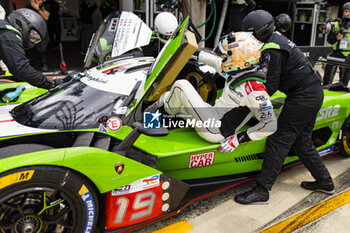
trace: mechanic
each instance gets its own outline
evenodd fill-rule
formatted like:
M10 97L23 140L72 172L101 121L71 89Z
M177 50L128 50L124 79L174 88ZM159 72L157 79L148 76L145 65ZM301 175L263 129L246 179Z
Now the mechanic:
M282 33L286 33L291 27L292 25L292 21L289 15L284 13L282 13L275 17L275 22L276 30Z
M0 75L4 75L8 69L4 63L0 60ZM5 19L6 13L4 9L1 5L0 3L0 19L3 20Z
M204 139L210 142L215 143L222 142L218 150L225 153L230 153L234 151L240 143L247 142L253 140L259 140L275 132L277 126L277 122L269 96L263 83L265 80L264 74L256 69L260 58L262 43L252 36L252 33L242 32L237 32L229 35L221 41L215 50L216 54L202 51L196 53L198 61L202 62L215 68L218 73L226 80L225 84L221 97L215 101L214 107L204 101L188 80L179 80L174 83L170 91L166 92L156 102L146 109L146 111L154 111L164 105L165 111L170 114L185 114L196 121L205 121L209 119L213 119L221 121L221 127L210 126L205 128L194 127L198 134ZM259 122L245 131L237 133L247 122L254 114Z
M49 41L49 39L48 35L45 35L45 36L41 38L41 42L34 46L33 50L33 54L32 52L30 58L30 63L33 64L38 62L42 71L47 72L48 70L46 55L46 52ZM43 0L30 0L30 4L25 7L34 11L40 15L45 21L47 23L50 16L50 13L46 10L43 4ZM59 27L56 24L55 27Z
M6 65L11 73L17 78L39 88L49 89L54 87L62 81L58 80L50 80L32 67L29 63L29 61L25 55L24 49L32 48L35 44L39 43L46 34L47 33L46 24L42 17L31 9L23 8L12 12L7 18L6 20L0 20L0 57Z
M319 191L329 194L334 194L334 185L329 173L313 144L312 138L312 134L317 114L323 102L323 90L320 82L321 78L313 69L307 59L296 45L279 32L274 30L274 19L267 11L261 10L257 10L248 14L242 23L242 29L248 31L252 30L257 39L265 43L262 49L262 61L268 63L266 87L267 91L270 96L278 90L286 94L285 103L281 113L278 118L277 131L267 138L267 152L262 165L262 170L256 180L257 185L251 190L239 195L235 196L235 200L239 203L243 204L260 203L267 203L269 199L269 193L282 167L284 161L286 157L292 149L311 173L316 181L312 182L302 182L301 185L304 189Z
M332 57L336 57L344 59L348 57L350 53L350 2L346 2L342 7L343 15L342 19L335 20L333 27L328 34L327 39L328 43L330 43L333 47L333 51L331 55ZM324 75L323 84L325 85L332 84L334 76L337 69L337 65L329 65L328 63L325 67L325 71ZM348 85L350 77L350 69L347 68L339 67L340 72L339 73L339 80L346 86Z
M143 54L143 56L148 56L157 57L162 48L167 41L178 26L178 22L176 18L172 13L168 12L162 12L155 17L154 23L155 29L153 30L153 34L151 40L149 44L140 48Z

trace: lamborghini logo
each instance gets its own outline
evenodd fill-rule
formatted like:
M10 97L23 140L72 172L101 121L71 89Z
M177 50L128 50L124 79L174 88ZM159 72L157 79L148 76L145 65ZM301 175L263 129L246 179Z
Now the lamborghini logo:
M120 162L116 163L114 167L117 174L120 175L122 175L120 174L124 171L125 163L123 162Z

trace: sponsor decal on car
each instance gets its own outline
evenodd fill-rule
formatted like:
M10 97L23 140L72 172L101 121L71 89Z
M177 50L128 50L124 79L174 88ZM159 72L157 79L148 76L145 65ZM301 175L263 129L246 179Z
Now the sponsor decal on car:
M319 116L316 118L316 122L317 121L338 116L340 107L340 105L336 105L334 106L330 106L323 108L321 108L319 112Z
M36 170L26 170L28 171L23 171L11 174L0 178L0 189L7 187L16 183L17 183L30 180L32 177L35 171Z
M83 184L79 191L80 192L78 192L84 203L86 208L86 217L87 221L84 229L84 233L90 233L92 230L95 218L95 207L93 199L90 192L89 191L85 185Z
M163 212L168 210L163 202L162 195L163 197L163 188L162 186L163 182L160 182L160 174L156 174L151 176L145 177L136 181L107 193L106 200L106 209L108 210L106 213L106 229L113 229L133 225L146 220L154 218L163 214Z
M112 131L117 131L121 128L122 124L122 122L120 118L118 117L111 117L107 122L107 128Z
M340 122L338 121L334 121L332 124L332 128L335 129L340 128Z
M144 221L150 219L154 218L163 214L163 207L168 204L163 204L162 196L163 192L161 185L143 190L136 191L136 189L131 192L124 192L118 191L119 195L113 195L113 192L107 193L106 202L106 209L108 210L106 213L106 229L113 229L133 225ZM132 189L131 185L122 186L124 190Z
M149 189L154 187L159 186L160 182L160 175L158 174L156 174L133 182L127 185L116 189L112 191L112 196L121 195L128 193L132 193L140 191Z
M159 185L159 175L155 175L150 178L143 179L142 182L146 183L147 185L150 184L155 184Z
M331 147L328 147L319 151L318 152L320 156L323 156L329 154L333 152L334 146L329 146Z
M115 164L114 168L115 168L116 173L119 175L122 175L120 174L124 171L125 163L123 162L117 162L119 163Z
M212 165L214 161L215 156L215 152L205 152L207 153L195 154L194 154L190 156L189 165L188 167L191 168L205 166Z
M98 127L98 131L105 133L108 133L108 130L102 125L104 124L100 124L99 129Z

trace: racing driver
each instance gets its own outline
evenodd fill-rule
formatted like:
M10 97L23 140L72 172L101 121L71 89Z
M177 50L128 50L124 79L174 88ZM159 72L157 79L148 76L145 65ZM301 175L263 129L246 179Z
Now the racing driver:
M277 126L277 122L269 96L263 83L265 81L263 73L257 70L257 64L260 58L261 50L263 44L259 41L249 32L239 32L230 34L223 39L215 50L216 54L203 51L196 52L198 61L213 67L226 81L221 97L215 101L214 107L203 100L188 80L179 80L175 82L169 91L165 93L154 103L145 110L148 111L154 111L164 105L165 111L170 114L186 114L191 120L202 121L213 119L221 121L221 127L205 127L201 128L195 127L198 134L204 139L215 144L221 142L219 149L220 152L229 153L234 151L240 143L247 142L253 140L259 140L275 132ZM241 128L254 114L257 119L258 123L244 131L237 133Z

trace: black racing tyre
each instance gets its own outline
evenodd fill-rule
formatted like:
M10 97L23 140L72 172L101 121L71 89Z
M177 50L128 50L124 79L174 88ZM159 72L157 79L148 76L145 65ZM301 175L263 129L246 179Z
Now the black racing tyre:
M33 233L40 232L47 233L52 232L69 233L94 232L98 216L98 197L96 193L95 188L86 178L70 170L64 168L49 166L32 166L30 167L20 168L5 172L0 175L0 232L5 233Z
M350 157L350 114L349 116L346 120L342 128L342 136L340 142L340 154L341 154L346 157Z

